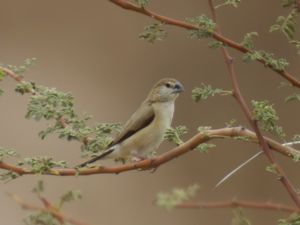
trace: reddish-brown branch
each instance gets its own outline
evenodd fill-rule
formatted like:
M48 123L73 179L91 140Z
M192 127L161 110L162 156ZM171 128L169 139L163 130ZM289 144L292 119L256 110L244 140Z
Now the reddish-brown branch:
M291 213L300 212L300 209L298 208L287 206L281 204L269 202L256 202L246 201L230 200L232 201L214 202L208 202L188 203L183 203L176 206L176 208L193 209L206 209L227 208L239 208L237 207L246 208L269 210L281 211Z
M161 155L151 159L147 159L139 162L126 164L124 165L112 167L107 167L103 166L90 168L83 168L78 170L71 168L57 169L53 169L45 175L64 176L89 175L98 174L106 174L110 173L117 174L128 171L140 169L145 170L155 168L191 151L200 144L206 142L210 140L224 138L244 137L251 142L257 142L255 133L247 129L240 127L233 127L231 128L225 128L213 130L208 130L203 133L196 134L196 135L181 145L172 149ZM299 155L299 151L291 147L281 145L281 144L269 138L264 137L271 149L289 157L293 157L295 155ZM14 172L20 175L34 174L33 172L27 169L2 162L0 162L0 169L2 169Z
M108 0L118 6L122 7L124 9L137 12L138 13L148 16L154 19L169 25L172 25L190 30L198 30L199 28L198 26L191 24L178 20L161 15L157 13L136 5L132 3L127 0ZM228 38L217 32L216 32L212 34L212 37L217 40L222 42L228 46L239 51L243 53L249 53L253 52L251 50L244 47L240 44ZM296 78L286 71L280 71L275 69L271 67L268 67L290 82L292 85L300 88L300 80L296 79ZM260 59L256 61L258 61L263 64L267 65L266 61L262 59Z
M45 207L41 207L31 204L27 203L17 195L12 193L8 194L13 198L14 201L20 205L23 209L27 210L31 210L41 212L45 212L49 213L55 218L62 224L64 224L67 222L68 222L75 225L86 225L85 223L81 222L70 217L68 217L61 213L58 208L57 208L52 204L46 198L42 197L40 198L44 206Z
M5 74L13 79L17 82L21 84L25 83L25 82L22 76L18 75L11 70L4 67L0 67L0 71L1 70L6 73ZM65 128L69 125L63 116L58 119L57 120L60 125L64 128ZM84 139L83 137L82 143L86 145L88 144L90 140L86 137ZM33 95L35 95L38 93L33 89L29 89L28 92Z
M257 121L253 116L250 109L241 93L237 79L237 77L233 63L233 60L226 48L221 48L222 53L225 61L228 68L230 77L234 92L234 96L244 113L249 123L255 132L258 139L259 143L270 162L274 167L280 178L281 183L282 183L293 200L299 209L300 207L300 199L295 189L292 185L284 171L282 167L277 163L269 146L267 142L264 138L258 126ZM211 10L214 22L216 22L216 13L213 4L212 0L208 0L209 5ZM218 27L216 32L221 34L220 28Z

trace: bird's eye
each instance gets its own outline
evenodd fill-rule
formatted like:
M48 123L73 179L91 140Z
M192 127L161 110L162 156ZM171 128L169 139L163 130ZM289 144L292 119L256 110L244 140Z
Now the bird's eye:
M166 83L165 85L168 89L169 87L170 89L171 85L170 83Z

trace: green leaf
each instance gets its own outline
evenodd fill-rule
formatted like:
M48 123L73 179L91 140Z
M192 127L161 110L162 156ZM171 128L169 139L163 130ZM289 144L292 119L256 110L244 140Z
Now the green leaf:
M171 191L171 193L160 193L157 195L157 199L156 204L160 207L161 207L165 208L169 210L174 208L177 205L189 199L194 196L198 192L199 188L199 186L197 185L192 185L185 189L182 189L176 188Z
M253 110L254 115L256 119L260 122L261 127L266 131L270 132L280 137L280 138L284 138L286 136L285 135L282 128L276 124L278 122L279 118L276 111L275 110L271 104L270 105L268 101L258 101L252 100L251 102L254 109Z
M81 146L82 154L82 156L86 156L88 155L92 156L96 156L102 153L103 150L105 150L112 140L111 134L120 132L121 126L120 124L114 123L100 123L102 124L97 124L95 127L91 128L91 132L90 135L94 135L94 138L90 138L88 143Z
M235 225L251 225L251 222L250 221L246 216L243 210L239 208L233 211L234 215L233 220L232 218L232 223L230 224Z
M174 128L170 128L166 131L165 136L164 138L169 141L175 143L177 145L181 145L183 143L182 139L183 135L187 133L187 128L184 126L178 126Z
M195 150L200 152L203 153L208 153L210 149L216 147L216 146L215 144L201 143L203 144L199 144L196 148Z
M272 165L270 165L266 166L266 171L270 172L271 173L278 174L276 167L273 163Z
M296 0L282 0L282 6L285 7L295 6L296 2Z
M135 0L136 4L137 4L141 7L144 7L148 5L150 1L151 0Z
M12 149L0 147L0 162L7 158L14 157L18 156L17 155L17 154L14 149Z
M211 19L204 15L203 15L193 18L189 18L185 20L190 23L196 25L200 28L195 30L190 30L189 33L190 38L193 38L198 39L211 37L214 32L215 32L216 28L216 24Z
M32 90L33 90L35 86L34 83L28 82L21 82L23 83L18 83L16 86L15 91L21 94L22 95L24 95L26 93L30 93L31 91Z
M247 142L248 142L252 139L250 137L244 136L236 136L232 138L235 140Z
M300 134L295 134L292 139L292 141L300 141Z
M156 41L160 41L164 40L167 35L167 33L162 27L163 24L161 23L155 23L145 27L144 31L139 35L139 38L147 41L151 43L153 43Z
M299 225L300 223L300 215L296 213L291 214L288 218L284 219L279 219L278 221L278 225Z
M26 225L62 225L62 223L55 218L50 212L40 212L33 214L28 216L28 217L23 220Z
M63 195L61 196L58 208L61 208L65 203L70 202L72 201L81 199L82 197L81 191L77 190L72 190L70 191L69 191Z
M297 50L297 52L300 56L300 41L296 40L292 40L290 43L294 45Z
M3 182L8 182L17 178L21 176L20 175L14 172L10 171L5 171L2 173L0 173L0 180L5 181Z
M37 185L32 191L37 194L40 195L43 191L44 193L45 188L44 187L44 182L41 180L39 180Z
M247 33L244 37L243 41L241 43L242 46L249 49L253 49L254 47L253 41L252 39L253 37L257 37L258 35L258 33L256 32L249 32L251 33Z
M225 90L217 88L212 88L212 86L210 85L206 85L202 83L201 86L201 87L194 88L192 91L192 99L197 102L201 100L205 100L209 97L212 97L216 95L232 95L232 91Z
M37 59L35 58L28 58L24 60L23 64L22 64L18 66L11 65L7 65L4 67L6 67L15 73L15 74L22 75L27 71L29 67L33 65Z
M235 119L231 119L230 121L225 123L226 127L228 127L229 128L234 126L237 122L237 120Z
M197 128L197 131L200 133L205 133L207 131L212 129L212 127L210 126L201 126Z
M249 52L248 52L244 55L243 59L245 63L246 62L257 60L263 60L265 64L265 66L270 67L279 72L284 71L289 64L286 59L282 58L276 59L274 58L274 54L265 52L266 51L261 50L257 51L257 50Z
M300 153L294 153L292 154L292 158L295 162L299 162L300 160Z
M215 49L219 49L227 46L222 42L214 40L213 40L211 41L210 41L208 45L209 47L210 48Z
M6 75L6 74L3 70L2 71L0 67L0 81L2 81Z
M38 121L42 119L42 118L47 120L54 119L59 119L62 115L70 117L74 117L75 113L73 108L74 102L74 98L70 93L66 93L58 91L54 88L49 88L40 86L36 86L35 89L38 94L32 96L27 108L26 118L34 119Z
M221 7L224 6L232 6L236 8L238 7L238 4L242 1L240 0L225 0L225 2L214 7L216 8L216 9Z
M285 98L285 102L296 101L294 100L299 101L300 101L300 94L296 93L294 93L294 94L289 96Z
M64 161L55 161L50 157L35 157L31 158L26 158L18 163L19 166L30 166L33 173L40 174L45 174L51 172L51 169L57 167L61 168L65 168L67 167L67 163Z
M294 38L296 28L295 27L296 25L297 9L292 9L290 13L285 17L283 16L279 16L276 21L276 24L272 25L270 28L270 32L279 31L281 31L288 39L289 40L293 40ZM287 3L286 5L288 5Z

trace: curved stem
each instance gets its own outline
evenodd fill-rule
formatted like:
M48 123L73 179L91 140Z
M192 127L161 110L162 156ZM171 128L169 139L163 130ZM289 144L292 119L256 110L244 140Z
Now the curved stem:
M176 208L193 209L206 209L227 208L240 208L238 207L244 208L261 209L266 210L279 211L291 213L300 212L300 209L284 205L278 203L266 202L257 202L247 201L229 200L231 201L215 202L204 202L186 203L182 203L176 206Z
M85 168L79 169L71 168L53 169L44 174L46 175L63 176L69 176L103 174L117 174L128 171L135 170L147 170L159 167L159 166L164 164L175 159L176 158L189 152L195 148L200 144L206 142L210 140L218 139L226 137L231 138L240 137L244 137L250 142L257 143L256 133L242 127L233 127L231 128L225 128L213 130L208 130L203 133L199 133L181 145L172 149L168 151L163 154L153 158L144 160L134 163L125 164L125 165L111 167L101 166L90 168ZM276 151L286 156L291 157L295 156L300 154L298 150L288 146L284 146L272 139L265 137L264 138L272 150ZM35 173L27 169L9 164L4 162L0 162L0 169L14 172L20 175L34 174Z
M185 22L161 15L157 13L136 5L132 3L127 0L109 0L109 1L122 8L127 10L134 11L141 14L148 16L154 19L169 25L171 25L183 28L190 30L198 30L199 28L198 26L191 24ZM217 32L215 32L211 35L214 39L219 41L232 48L243 53L250 53L253 51L251 50L246 48L240 44L228 38ZM300 80L299 80L285 70L281 71L275 69L269 66L268 67L288 81L294 86L300 88ZM256 60L266 66L267 65L266 61L262 59L260 59Z
M300 199L295 189L288 178L283 169L278 163L275 159L273 153L270 148L267 142L264 138L258 126L258 122L253 116L250 109L241 93L237 79L237 77L233 63L233 60L226 48L221 48L222 53L227 66L228 67L230 79L233 87L234 92L234 96L236 99L249 123L255 132L258 139L260 145L263 151L270 162L274 167L279 177L281 182L298 208L300 208ZM209 5L211 10L214 22L216 22L216 13L213 4L212 0L208 0ZM218 26L217 33L221 34L221 30Z

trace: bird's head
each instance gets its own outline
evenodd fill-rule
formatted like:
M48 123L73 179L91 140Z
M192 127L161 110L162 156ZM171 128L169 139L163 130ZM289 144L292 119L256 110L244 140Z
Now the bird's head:
M150 93L149 92L148 100L150 100L152 102L161 102L174 101L183 90L184 92L184 88L183 86L180 82L175 79L169 78L165 78L160 80L153 86L153 87Z

